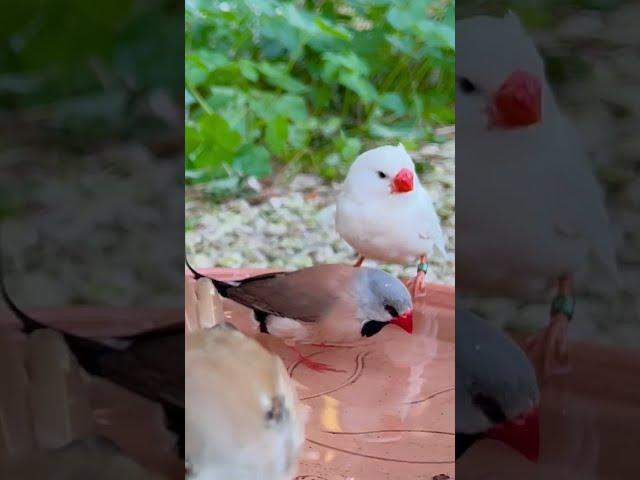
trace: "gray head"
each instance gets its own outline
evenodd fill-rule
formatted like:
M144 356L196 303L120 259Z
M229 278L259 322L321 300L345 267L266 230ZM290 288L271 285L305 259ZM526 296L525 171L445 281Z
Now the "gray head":
M532 365L523 351L509 336L491 325L485 320L468 311L456 310L456 435L464 436L481 434L508 444L531 460L537 459L539 446L539 430L538 415L539 393L535 372Z
M410 293L402 282L393 276L379 269L367 267L360 267L358 273L359 277L357 294L359 299L359 317L361 321L361 335L367 337L373 336L388 324L394 324L402 328L410 334L413 329L413 307Z

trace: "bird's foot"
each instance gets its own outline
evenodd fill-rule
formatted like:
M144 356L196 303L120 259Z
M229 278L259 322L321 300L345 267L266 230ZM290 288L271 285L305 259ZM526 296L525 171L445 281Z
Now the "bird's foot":
M408 282L407 286L410 292L413 299L415 300L426 295L427 291L426 275L424 271L420 271L416 276Z
M569 359L568 342L567 338L568 318L564 313L554 313L551 317L549 325L542 331L529 338L526 342L526 347L535 367L538 379L541 384L548 380L554 376L565 375L571 372L571 368Z

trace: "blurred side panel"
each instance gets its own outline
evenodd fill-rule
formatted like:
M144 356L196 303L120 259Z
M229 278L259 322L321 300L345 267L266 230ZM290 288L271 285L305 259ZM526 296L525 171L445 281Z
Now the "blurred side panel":
M0 439L0 478L36 475L98 475L102 478L183 478L184 470L180 455L184 426L184 344L183 315L184 199L183 84L184 16L182 3L163 0L82 2L74 0L57 0L49 2L27 1L4 6L0 24L0 236L4 301L0 311L0 333L11 348L4 353L14 360L14 367L3 366L0 378L0 421L12 423ZM48 328L24 332L19 310ZM130 335L132 341L108 341Z
M545 0L521 2L461 0L456 4L456 116L457 136L456 201L457 211L456 280L458 316L474 313L488 329L505 329L520 347L516 349L489 341L482 328L457 347L456 427L458 452L457 478L631 478L639 475L640 466L632 454L640 440L640 391L636 381L640 368L640 229L639 145L635 134L640 124L640 61L637 30L640 8L635 2L607 1L552 2ZM525 380L534 369L535 385ZM465 334L458 322L457 339ZM524 352L528 362L515 361ZM482 344L489 348L477 355Z

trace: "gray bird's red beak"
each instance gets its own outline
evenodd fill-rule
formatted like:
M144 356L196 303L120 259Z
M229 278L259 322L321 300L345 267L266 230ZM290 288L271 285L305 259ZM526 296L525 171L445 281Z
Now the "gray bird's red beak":
M410 169L406 168L402 168L395 176L392 181L391 189L392 193L404 193L409 192L413 190L414 174Z
M502 85L494 96L489 112L488 128L502 128L506 129L526 127L540 122L542 117L542 87L540 79L527 71L515 70Z
M487 437L504 443L513 448L532 462L537 462L539 455L540 434L539 431L539 411L537 406L535 408L515 419L498 425L487 432Z
M401 315L392 319L389 323L393 324L398 326L407 332L411 334L413 330L413 320L412 311L413 310L409 309Z

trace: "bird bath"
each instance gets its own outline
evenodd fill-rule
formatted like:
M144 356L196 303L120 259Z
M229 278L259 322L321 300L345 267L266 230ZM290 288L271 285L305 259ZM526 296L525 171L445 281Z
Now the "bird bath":
M110 439L125 453L138 463L170 480L184 479L184 465L175 451L175 439L164 425L164 414L160 405L100 377L89 377L89 396L97 433ZM25 308L26 312L44 323L78 335L99 338L130 335L183 322L180 309L140 308L128 308L58 307L53 308ZM145 364L143 370L150 373L145 383L133 376L125 380L142 384L149 390L160 387L173 392L182 389L182 372L180 366L183 358L182 343L159 341L163 356L151 351L138 352L139 360ZM19 330L19 323L9 311L4 310L0 312L0 335L5 335L22 348L26 338ZM158 375L158 370L165 374Z
M498 479L592 478L638 478L640 469L634 455L640 442L640 391L638 384L640 352L583 342L574 342L568 347L573 370L565 377L559 377L541 388L540 431L540 457L537 464L531 463L504 444L489 440L476 442L456 464L456 472L459 479L493 478ZM515 339L526 349L523 335L514 335Z
M278 339L258 332L249 310L230 301L224 301L225 318L283 358L291 376L298 384L299 397L312 409L306 429L306 439L296 480L326 480L441 479L454 478L454 325L453 318L454 296L452 288L430 284L425 300L414 306L414 331L411 336L400 329L389 326L380 333L355 345L344 348L301 346L300 350L314 359L346 371L322 373L312 371L300 363L296 355ZM217 269L197 270L221 280L237 279L265 271Z

